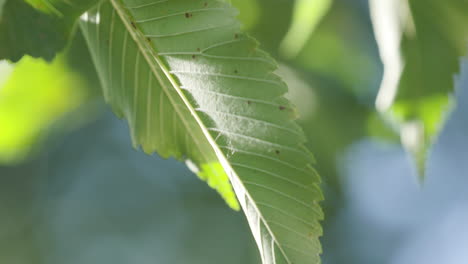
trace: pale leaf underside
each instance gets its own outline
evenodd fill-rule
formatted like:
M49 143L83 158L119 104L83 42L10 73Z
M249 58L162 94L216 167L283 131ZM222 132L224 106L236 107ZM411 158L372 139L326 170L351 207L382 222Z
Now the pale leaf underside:
M318 222L324 216L317 202L323 198L318 187L319 178L310 165L313 161L311 154L303 147L304 137L302 131L293 121L294 111L283 95L287 89L284 83L272 73L276 68L275 62L263 52L257 49L257 43L239 31L239 24L235 19L236 11L227 4L219 1L181 0L113 0L106 2L84 15L81 25L87 39L104 88L105 98L119 116L128 120L134 144L139 145L148 153L156 152L163 156L189 160L199 168L215 177L222 177L212 181L227 200L234 204L230 195L230 187L227 181L220 187L224 173L215 173L220 162L228 175L238 199L246 215L259 248L263 262L268 264L293 263L319 263L321 229Z

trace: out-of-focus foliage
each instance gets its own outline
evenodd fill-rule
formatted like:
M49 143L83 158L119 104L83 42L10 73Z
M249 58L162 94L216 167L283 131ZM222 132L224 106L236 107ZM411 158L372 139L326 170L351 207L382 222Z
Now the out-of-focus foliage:
M368 139L359 141L347 150L343 171L346 203L334 220L328 222L331 226L325 231L324 250L325 254L324 263L340 264L344 263L361 264L389 263L394 264L413 264L417 263L434 264L442 263L453 264L460 264L468 261L468 231L465 227L468 217L468 194L465 190L468 183L467 171L468 145L468 104L463 103L468 99L468 60L464 59L463 76L457 76L456 97L457 105L452 113L433 148L427 167L427 177L423 186L419 185L412 176L414 171L404 150L396 144L379 144Z
M297 0L295 3L291 25L280 46L280 50L283 56L290 58L296 56L301 51L318 24L329 9L332 3L332 0Z
M203 264L213 263L234 264L259 264L259 259L255 243L243 216L227 207L219 196L193 175L185 165L172 159L166 160L156 156L149 156L132 148L127 125L117 119L109 110L92 122L88 122L84 127L63 136L60 144L46 145L38 156L16 166L0 167L0 263L19 264L77 264L92 263L109 264L180 263ZM107 109L102 101L98 109Z
M239 12L238 18L242 23L242 29L244 30L248 30L254 27L259 21L260 17L260 13L262 8L258 1L260 0L252 0L248 1L244 0L230 0L231 4L238 8Z
M48 63L41 59L37 59L26 56L16 64L5 61L0 61L0 128L0 164L15 164L23 161L41 150L43 141L51 139L52 134L57 140L62 132L69 131L77 128L94 118L98 112L94 99L100 98L99 85L93 64L83 38L81 34L77 34L68 49L56 57L52 63Z
M86 97L83 87L87 84L76 74L70 71L65 62L65 56L59 55L51 65L40 59L36 59L26 56L17 63L8 67L13 68L8 76L2 76L6 79L0 88L0 163L18 162L25 157L45 130L66 113L76 109Z
M353 143L362 138L370 135L369 128L373 128L372 135L382 139L389 136L375 133L377 131L387 131L383 123L377 118L373 118L373 102L379 78L380 66L376 58L377 50L373 42L372 33L368 17L364 15L365 10L357 8L355 4L335 0L330 10L319 24L303 48L295 59L289 62L308 83L316 98L309 106L308 112L301 112L300 121L305 130L308 137L308 147L317 151L321 155L316 155L318 168L324 177L327 189L340 193L341 180L337 170L337 161L342 153ZM291 90L296 88L293 84Z
M27 54L34 57L42 57L50 61L55 55L57 51L64 48L68 39L68 32L71 30L68 25L63 24L59 18L44 14L36 10L22 0L7 0L4 6L2 16L0 19L0 59L8 59L15 62L21 59L23 55Z
M375 95L377 91L376 86L380 80L380 72L381 74L380 62L376 59L377 49L373 41L372 30L369 19L364 10L357 8L356 5L345 1L335 1L330 10L316 29L304 47L293 62L299 67L314 74L309 75L328 80L329 84L324 84L327 86L332 86L331 90L340 89L348 90L362 105L367 105L372 108ZM355 70L359 67L359 71Z
M294 1L272 0L256 0L260 10L255 14L259 17L254 21L258 21L248 28L248 32L258 40L262 48L263 48L275 57L278 57L280 43L289 29L293 13ZM248 0L232 0L235 7L241 10L247 9L249 5ZM241 23L245 23L243 19Z
M7 0L0 0L0 17L1 17L3 10L3 6L6 1Z
M432 0L425 1L413 0L373 0L371 3L376 36L380 46L382 59L385 64L385 74L377 101L378 109L386 113L391 121L399 128L403 145L413 156L420 176L424 177L426 155L430 146L444 122L445 117L450 109L454 87L454 75L459 71L460 57L466 53L468 45L468 2L463 0L448 0L444 1Z
M57 52L61 51L71 39L76 21L80 14L92 6L95 0L77 1L70 1L28 0L29 4L24 0L3 0L0 3L0 12L4 1L3 12L0 13L0 59L7 59L14 62L20 60L23 55L29 55L33 57L40 57L50 61L53 59ZM62 3L54 8L52 4L57 4Z
M24 0L32 6L41 11L58 17L62 18L64 23L69 24L74 24L76 19L84 12L99 1L97 0Z

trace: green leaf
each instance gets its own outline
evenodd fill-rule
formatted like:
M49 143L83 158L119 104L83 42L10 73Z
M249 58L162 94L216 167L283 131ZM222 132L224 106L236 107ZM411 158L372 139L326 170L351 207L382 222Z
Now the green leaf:
M201 165L200 171L196 171L196 174L203 180L207 182L209 186L217 190L220 194L225 200L228 205L235 210L239 210L240 208L234 193L233 193L231 185L227 176L222 166L219 162L214 162L210 163L206 163L202 164Z
M0 55L0 59L8 59L15 62L21 59L22 56L26 54L35 57L41 57L47 60L52 60L58 50L60 50L66 45L67 36L61 33L68 31L64 24L60 24L60 19L41 13L21 0L8 0L4 6L3 14L0 20Z
M29 55L33 57L40 57L50 61L54 58L55 54L64 48L72 35L75 23L80 14L92 6L95 0L73 1L62 1L71 4L65 7L59 4L55 12L47 13L47 10L43 8L43 2L55 3L59 1L45 1L28 0L34 7L28 4L23 0L1 0L5 2L0 19L0 59L7 59L15 62L21 59L22 55ZM75 5L74 2L81 3ZM2 4L0 1L0 10Z
M385 69L382 85L377 100L377 107L388 115L391 120L396 124L400 131L402 143L414 157L421 180L424 175L427 151L441 128L448 111L451 107L454 87L454 76L459 70L459 58L464 55L467 49L468 25L468 2L459 0L428 0L424 1L416 0L401 1L397 0L372 0L371 5L374 27Z
M0 164L11 164L23 161L43 137L47 129L60 118L78 107L85 99L87 95L84 89L85 81L68 67L65 61L66 57L62 53L50 64L40 59L35 59L28 56L23 57L17 64L9 64L4 61L0 62L0 72L6 75L0 74ZM37 84L42 84L39 90Z
M251 29L259 22L261 10L261 6L258 1L259 0L231 0L230 2L233 6L239 10L239 14L238 18L242 23L242 30L246 31L247 30Z
M327 13L331 6L333 0L296 0L294 10L293 20L289 30L282 42L280 48L280 50L285 57L292 58L298 55L298 54L303 48L319 23Z
M74 24L76 19L85 11L89 9L93 5L99 1L97 0L24 0L32 6L39 10L48 14L52 14L59 17L63 18L64 23L69 24Z
M0 0L0 17L2 15L3 7L5 3L6 0Z
M157 151L162 157L174 157L180 160L190 160L198 169L204 171L201 176L219 174L219 165L212 166L208 164L220 164L226 172L247 218L265 264L296 263L319 263L321 249L318 238L322 231L318 222L324 216L317 202L323 198L318 186L319 177L311 166L314 159L303 145L305 138L299 126L293 121L295 110L283 96L288 87L273 72L276 68L275 62L257 47L256 41L240 32L239 23L234 19L238 12L225 3L213 0L129 0L125 1L113 0L100 5L96 10L83 15L82 28L87 39L104 88L104 96L118 116L128 119L134 146L141 145L145 152L150 153ZM211 182L223 182L214 187L226 194L226 181L221 177Z

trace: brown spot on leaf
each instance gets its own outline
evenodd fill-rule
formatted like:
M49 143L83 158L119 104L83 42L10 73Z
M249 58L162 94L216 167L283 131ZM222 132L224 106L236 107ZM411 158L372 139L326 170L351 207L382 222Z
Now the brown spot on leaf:
M192 14L187 12L186 14L185 12L185 17L188 18L192 17L193 15Z
M280 151L279 150L275 150L275 152L278 156L280 153Z
M252 102L249 100L247 100L247 104L250 105Z
M236 33L234 36L235 39L238 39L239 35Z
M134 22L132 20L131 24L134 29L136 29L136 26Z
M196 59L196 56L194 55L192 55L192 59Z
M199 48L197 48L197 51L200 52L202 50Z
M287 108L284 106L279 106L279 110L285 110Z

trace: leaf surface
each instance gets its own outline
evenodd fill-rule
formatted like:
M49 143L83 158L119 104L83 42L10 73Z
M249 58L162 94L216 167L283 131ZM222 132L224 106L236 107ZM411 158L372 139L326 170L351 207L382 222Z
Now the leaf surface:
M277 68L275 62L266 54L258 49L256 41L240 32L239 25L235 18L237 11L221 1L179 0L125 1L113 0L105 3L83 16L82 28L87 39L104 88L104 96L118 116L128 120L134 145L141 146L146 153L158 152L162 156L186 160L202 178L207 178L232 206L236 205L229 183L228 178L245 213L265 264L296 263L319 263L321 249L318 238L322 234L318 221L324 217L317 202L323 198L318 186L319 177L311 166L314 159L304 146L304 136L298 125L294 122L295 110L283 96L287 89L283 81L272 72Z

